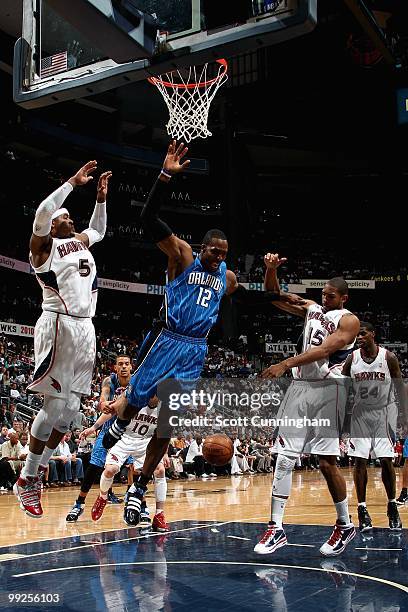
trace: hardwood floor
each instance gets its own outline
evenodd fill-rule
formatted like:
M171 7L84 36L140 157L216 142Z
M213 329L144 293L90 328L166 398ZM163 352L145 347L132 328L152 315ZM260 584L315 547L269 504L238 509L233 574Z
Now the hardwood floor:
M219 521L266 522L269 518L272 474L252 476L220 477L212 480L169 481L165 514L168 522L184 520L197 521ZM79 493L79 487L44 490L43 497L44 518L32 519L22 512L13 494L3 492L0 496L0 513L1 519L0 546L120 529L126 528L122 519L123 505L108 505L101 520L97 524L91 520L90 511L98 490L95 485L88 495L84 513L77 523L66 523L65 518ZM300 471L294 473L292 494L286 509L285 522L297 524L332 525L335 519L334 508L324 480L319 471ZM387 527L386 505L387 501L381 479L380 468L370 468L367 495L367 505L375 527ZM350 511L355 522L357 521L356 500L351 469L344 468L342 472L346 478L350 502ZM154 510L154 489L150 485L147 499L151 514ZM407 507L400 509L402 521L408 526ZM397 496L403 479L397 468ZM125 492L126 486L118 486L114 489L117 494Z

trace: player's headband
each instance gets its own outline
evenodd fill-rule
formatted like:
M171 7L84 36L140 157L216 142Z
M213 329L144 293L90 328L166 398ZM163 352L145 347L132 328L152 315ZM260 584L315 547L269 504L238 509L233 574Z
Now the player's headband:
M60 216L60 215L67 214L69 215L69 211L65 208L61 208L54 212L54 213L51 218L51 220L53 220Z

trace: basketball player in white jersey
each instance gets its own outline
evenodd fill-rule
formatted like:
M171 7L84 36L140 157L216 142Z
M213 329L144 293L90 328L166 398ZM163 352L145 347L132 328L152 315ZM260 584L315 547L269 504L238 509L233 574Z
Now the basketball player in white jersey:
M355 537L355 528L349 516L346 483L336 464L336 457L340 455L338 423L339 412L344 408L347 396L342 373L342 365L353 348L360 327L358 318L343 307L348 298L348 287L343 278L333 278L325 284L322 293L322 306L311 300L304 300L302 306L278 302L279 308L305 319L302 353L267 368L262 374L262 378L279 378L292 369L295 379L290 386L281 406L280 416L303 420L305 416L315 419L327 419L331 426L327 427L322 424L315 427L292 428L280 426L277 441L277 457L273 481L271 519L266 532L254 549L258 554L269 554L287 543L282 523L285 506L291 489L293 468L300 453L318 454L321 471L325 478L337 512L337 520L330 538L319 548L323 556L334 556L342 553L349 541ZM279 259L278 254L267 254L264 259L266 265L265 290L280 290L277 269L286 259Z
M91 511L92 520L97 521L101 518L106 505L109 488L112 486L113 480L128 456L133 456L134 460L133 468L140 471L145 460L147 447L157 427L158 413L160 408L158 396L154 396L149 401L147 406L141 409L126 428L122 437L108 452L105 464L105 468L100 480L100 492ZM154 531L169 531L163 511L167 493L167 484L164 463L166 456L159 463L154 472L154 479L156 503L156 510L152 526ZM131 498L128 503L132 503Z
M399 380L402 384L402 377L397 357L386 349L375 344L375 328L370 322L361 322L357 340L359 348L348 357L343 368L343 375L351 377L355 394L351 425L351 434L349 456L355 457L354 480L358 502L359 530L364 531L372 529L372 522L366 506L367 470L367 462L369 458L380 459L382 471L382 479L388 498L387 512L390 530L402 530L402 525L396 504L396 476L393 464L394 452L394 440L397 424L398 409L395 403L394 387L398 394L398 385L392 382ZM405 402L405 393L399 393L399 400Z
M95 351L95 333L92 321L96 308L97 284L95 262L89 248L103 239L106 231L106 199L111 172L104 172L99 179L97 189L97 201L88 228L78 235L67 209L61 206L74 187L85 185L93 178L91 174L97 167L96 161L90 161L65 183L43 201L36 212L30 244L30 261L43 292L42 313L36 324L34 341L35 357L35 369L33 382L27 387L29 391L44 394L44 404L35 419L31 430L29 452L20 477L13 489L27 515L37 518L43 515L40 499L40 466L47 466L48 462L80 407L81 395L90 393Z

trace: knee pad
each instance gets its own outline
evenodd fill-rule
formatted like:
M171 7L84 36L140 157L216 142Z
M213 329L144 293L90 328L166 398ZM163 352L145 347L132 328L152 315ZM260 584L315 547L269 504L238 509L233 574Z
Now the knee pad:
M66 402L64 407L55 424L54 423L54 428L61 433L65 433L67 432L72 421L80 408L80 404L81 394L79 394L72 392Z
M292 483L292 474L297 458L296 456L292 457L281 454L278 454L274 473L273 486L272 492L274 496L285 497L289 497Z
M31 429L31 433L33 437L44 442L48 440L52 430L55 426L55 424L59 418L61 413L63 410L67 400L45 396L43 406L35 418Z
M165 502L167 493L167 482L165 478L155 478L155 497L157 502Z

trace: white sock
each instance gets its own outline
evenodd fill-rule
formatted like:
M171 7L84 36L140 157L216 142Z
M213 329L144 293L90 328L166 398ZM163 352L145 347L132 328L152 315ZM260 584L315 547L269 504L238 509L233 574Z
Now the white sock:
M21 472L21 476L24 480L27 477L33 477L37 476L38 470L42 456L42 454L36 454L31 451L28 451L27 457L23 468Z
M40 465L46 467L54 453L55 449L51 449L47 446L45 446L40 462Z
M350 520L348 506L348 501L347 496L343 501L335 503L335 504L338 520L342 522L347 525L350 524Z
M366 507L366 502L359 502L358 505L358 507Z
M100 481L100 494L102 498L106 499L108 495L108 492L113 483L114 477L110 478L105 477L104 472L101 476Z
M389 498L388 503L396 503L396 499L394 498L395 499L390 499Z
M278 528L282 528L282 524L285 507L287 502L287 498L279 498L272 495L272 507L271 522L274 522Z

